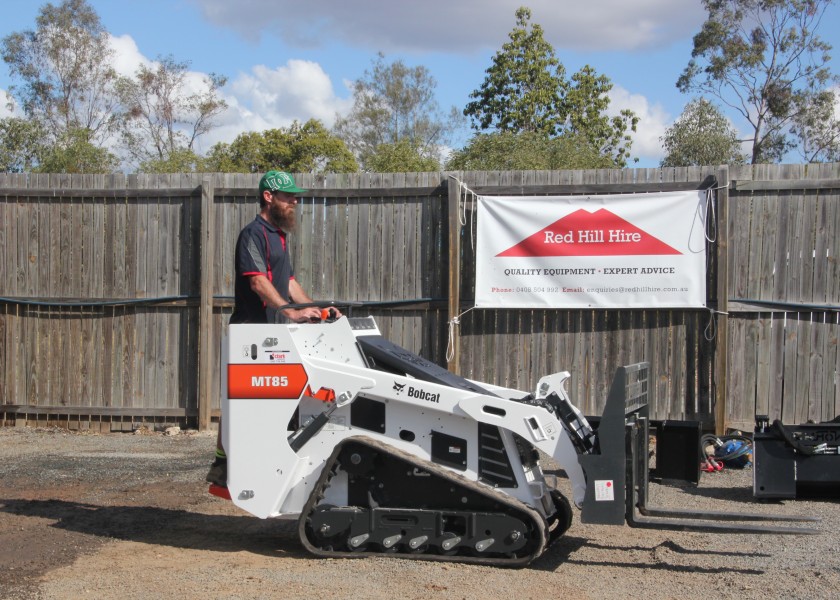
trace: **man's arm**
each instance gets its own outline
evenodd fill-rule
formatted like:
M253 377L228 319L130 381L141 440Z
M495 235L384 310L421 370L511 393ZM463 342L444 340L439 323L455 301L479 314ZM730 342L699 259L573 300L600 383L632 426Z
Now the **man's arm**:
M301 304L314 302L295 279L291 279L289 283L289 293L293 303L299 303ZM342 313L336 307L331 307L335 314L335 318L341 317Z
M313 301L306 293L296 279L290 279L289 284L289 294L292 302L301 304L306 303L313 303Z
M259 274L251 276L249 281L251 289L257 294L268 307L279 309L288 304L280 295L268 279L264 275ZM320 319L320 310L316 307L307 307L309 308L295 309L290 308L283 310L284 315L294 322L306 322L315 319ZM294 303L308 303L313 301L305 294L300 286L294 280L290 280L290 297ZM293 292L293 285L297 288L297 292Z

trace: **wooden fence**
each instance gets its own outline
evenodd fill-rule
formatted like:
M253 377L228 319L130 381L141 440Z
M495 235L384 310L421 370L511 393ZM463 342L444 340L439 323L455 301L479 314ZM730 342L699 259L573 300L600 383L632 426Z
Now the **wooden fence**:
M831 420L840 413L838 334L840 326L840 164L762 166L731 168L728 306L729 318L727 391L730 423L750 422L755 414L767 414L788 423Z
M588 414L600 414L614 368L628 362L650 361L654 387L653 418L698 418L711 427L751 428L756 411L788 422L832 418L837 414L838 252L840 165L532 172L480 172L296 176L299 184L310 189L299 209L299 229L290 239L297 277L314 298L363 302L353 314L373 314L389 339L445 365L451 322L457 315L450 367L468 377L528 390L543 373L570 370L572 399ZM219 342L232 307L233 248L238 230L255 215L258 175L120 176L0 175L0 423L7 425L52 425L127 431L142 424L209 426L219 407ZM483 194L625 193L714 187L717 241L709 247L709 305L724 313L714 317L706 310L471 310L474 282L470 196L458 184Z

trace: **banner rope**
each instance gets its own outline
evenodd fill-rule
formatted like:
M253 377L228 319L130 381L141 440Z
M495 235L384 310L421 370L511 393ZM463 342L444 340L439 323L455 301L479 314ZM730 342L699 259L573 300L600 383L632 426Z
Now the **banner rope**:
M717 239L718 227L714 200L717 195L712 192L728 187L726 184L722 186L710 187L706 190L707 199L706 208L706 231L703 232L708 243L715 243ZM716 314L728 315L728 313L709 308L709 321L704 331L704 336L707 341L712 342L716 338L717 332ZM710 214L711 218L712 231L711 236L708 232L707 234Z
M728 316L729 312L720 311L710 308L709 309L709 321L704 330L704 336L707 341L712 342L716 338L717 330L716 315L724 315Z
M723 185L725 186L710 187L706 189L707 200L706 207L706 230L708 230L709 217L711 213L712 232L711 237L709 233L704 232L706 239L709 243L714 243L717 239L717 219L713 192L719 189L727 188L729 186Z
M467 199L472 195L473 202L477 203L478 194L472 190L464 183L455 176L449 175L458 183L459 189L459 224L463 227L467 225ZM470 238L472 251L475 251L475 231L476 211L474 210L474 217L470 221Z
M460 318L477 307L473 306L455 317L448 322L449 328L449 332L446 353L446 358L447 362L451 361L454 357L455 326L460 325Z

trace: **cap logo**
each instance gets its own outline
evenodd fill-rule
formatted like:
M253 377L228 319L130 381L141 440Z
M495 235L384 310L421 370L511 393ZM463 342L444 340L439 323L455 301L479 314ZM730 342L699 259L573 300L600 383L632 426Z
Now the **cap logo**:
M287 173L278 173L268 179L268 182L272 189L278 189L295 185L292 179Z
M293 176L288 173L280 171L269 171L260 179L259 187L260 199L262 194L266 190L274 192L281 191L294 194L297 193L306 192L307 190L297 187Z

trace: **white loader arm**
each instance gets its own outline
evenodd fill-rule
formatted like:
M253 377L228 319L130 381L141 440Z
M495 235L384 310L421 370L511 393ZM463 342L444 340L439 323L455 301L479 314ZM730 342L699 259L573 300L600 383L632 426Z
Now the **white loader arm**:
M477 421L501 427L519 435L540 450L553 458L565 471L572 485L574 503L579 506L583 503L586 487L586 478L578 460L578 453L562 423L554 414L542 407L484 395L476 395L461 400L456 408Z

